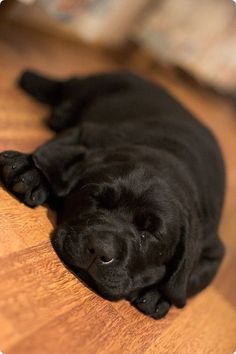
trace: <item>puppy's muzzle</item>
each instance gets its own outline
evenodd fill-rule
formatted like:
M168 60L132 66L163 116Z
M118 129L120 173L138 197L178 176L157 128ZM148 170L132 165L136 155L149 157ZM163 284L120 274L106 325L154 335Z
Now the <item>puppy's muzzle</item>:
M96 232L93 234L85 235L80 237L78 234L74 234L68 230L64 228L59 228L55 233L52 239L52 241L54 248L60 257L61 257L70 263L74 265L78 265L84 269L89 270L95 266L100 267L104 267L110 265L114 262L118 260L118 246L116 241L115 236L110 233L104 231Z

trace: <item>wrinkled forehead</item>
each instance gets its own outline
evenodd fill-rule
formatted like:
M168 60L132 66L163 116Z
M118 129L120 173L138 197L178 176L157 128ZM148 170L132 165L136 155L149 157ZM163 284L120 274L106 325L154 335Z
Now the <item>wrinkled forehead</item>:
M124 183L124 181L114 181L111 183L104 183L100 184L90 183L81 188L81 193L83 193L81 200L84 199L83 207L77 215L79 219L75 218L75 224L78 223L80 229L85 228L88 232L97 231L107 231L129 235L136 234L137 230L147 230L153 233L160 229L163 229L165 217L162 206L155 197L152 186L149 186L145 188L135 188L135 184L131 185ZM86 204L86 200L91 200Z
M129 208L131 211L141 207L142 209L149 208L158 210L164 209L169 200L168 192L163 184L156 179L150 178L142 174L141 178L135 173L116 178L108 182L90 184L84 187L86 191L86 187L98 202L100 206L109 209L113 209L125 207Z
M129 168L123 164L119 165L110 166L95 166L86 170L76 188L65 200L65 207L66 213L69 209L69 214L74 213L79 214L87 211L94 212L98 210L105 210L116 213L124 211L126 214L131 216L137 213L137 210L151 209L158 213L168 209L169 197L170 194L164 181L158 178L154 172L143 166L129 165Z

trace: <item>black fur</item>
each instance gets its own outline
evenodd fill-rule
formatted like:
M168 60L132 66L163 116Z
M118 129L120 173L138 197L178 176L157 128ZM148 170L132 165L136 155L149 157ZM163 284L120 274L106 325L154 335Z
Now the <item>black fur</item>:
M37 99L51 106L51 114L48 120L49 126L59 133L54 138L29 155L10 151L0 154L0 167L2 179L8 189L29 206L39 205L52 197L57 198L58 224L52 239L55 250L67 266L79 275L103 297L113 300L125 298L144 313L155 318L162 318L173 304L179 307L185 306L187 297L197 293L209 284L215 275L223 257L223 246L218 236L218 228L224 196L224 165L219 148L213 135L184 108L160 87L130 73L114 73L61 81L45 78L29 70L23 74L19 82L21 87Z

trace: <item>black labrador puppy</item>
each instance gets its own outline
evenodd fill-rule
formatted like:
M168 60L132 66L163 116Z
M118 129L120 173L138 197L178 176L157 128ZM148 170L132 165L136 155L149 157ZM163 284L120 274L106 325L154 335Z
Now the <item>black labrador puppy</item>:
M49 126L57 132L56 137L30 154L11 151L0 153L0 169L3 182L8 189L26 204L32 207L42 204L53 197L58 213L58 226L54 232L52 242L56 251L65 264L103 297L112 300L127 299L142 312L155 318L162 318L173 304L183 308L187 298L203 289L212 281L223 258L224 248L218 236L218 228L224 196L224 165L217 142L209 130L196 119L162 88L131 73L117 73L96 75L83 78L72 78L62 81L43 77L27 70L21 77L20 86L32 96L51 107L51 115L48 121Z

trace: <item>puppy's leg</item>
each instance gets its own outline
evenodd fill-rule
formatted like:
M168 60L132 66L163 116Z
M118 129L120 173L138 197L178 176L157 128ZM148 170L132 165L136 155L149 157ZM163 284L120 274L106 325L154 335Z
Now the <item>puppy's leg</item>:
M47 77L43 76L33 71L28 70L23 72L21 76L18 81L19 86L29 94L39 101L46 104L53 105L57 104L61 101L63 93L64 83L65 82L57 80Z
M81 137L81 129L77 127L76 128L72 128L60 134L54 139L45 144L40 147L32 154L32 158L36 166L43 174L46 178L56 196L63 197L67 195L71 191L78 181L80 176L81 164L87 155L88 149L83 145L84 141Z
M25 71L22 75L19 81L19 85L29 94L41 102L48 104L53 108L48 119L48 124L50 128L56 131L60 131L66 128L77 125L86 109L97 100L106 95L112 95L118 92L130 89L135 87L138 89L144 85L146 89L149 85L143 80L131 74L125 73L120 73L93 75L88 77L69 78L65 80L57 80L40 75L32 71Z
M51 106L51 112L47 120L48 126L55 131L59 131L69 126L73 125L72 122L77 122L78 109L79 107L77 101L71 95L71 93L76 92L79 85L80 79L57 80L47 77L41 75L36 72L32 71L25 71L21 76L18 82L19 86L29 94L40 102L45 103Z
M199 262L199 263L194 270L190 277L188 285L188 296L192 296L200 291L206 287L213 279L220 265L224 255L224 248L222 243L218 237L216 238L214 243L211 247L204 250Z
M72 78L64 82L63 95L59 103L53 107L48 122L49 127L54 130L57 131L76 125L80 122L83 115L92 104L104 96L111 95L121 91L126 90L132 87L134 79L132 75L117 73L119 74L106 74L94 75L83 78Z
M79 139L79 130L74 128L58 136L54 139L43 145L31 154L27 154L14 151L6 151L0 154L0 174L3 182L6 187L10 191L26 204L30 206L34 206L44 203L49 196L50 192L57 196L65 196L73 187L76 183L79 177L79 165L85 154L86 148L78 143Z
M171 305L169 301L164 298L157 288L157 287L154 286L147 289L143 289L137 297L133 300L131 302L136 308L145 314L152 317L156 319L159 319L163 317L167 314L169 310Z

